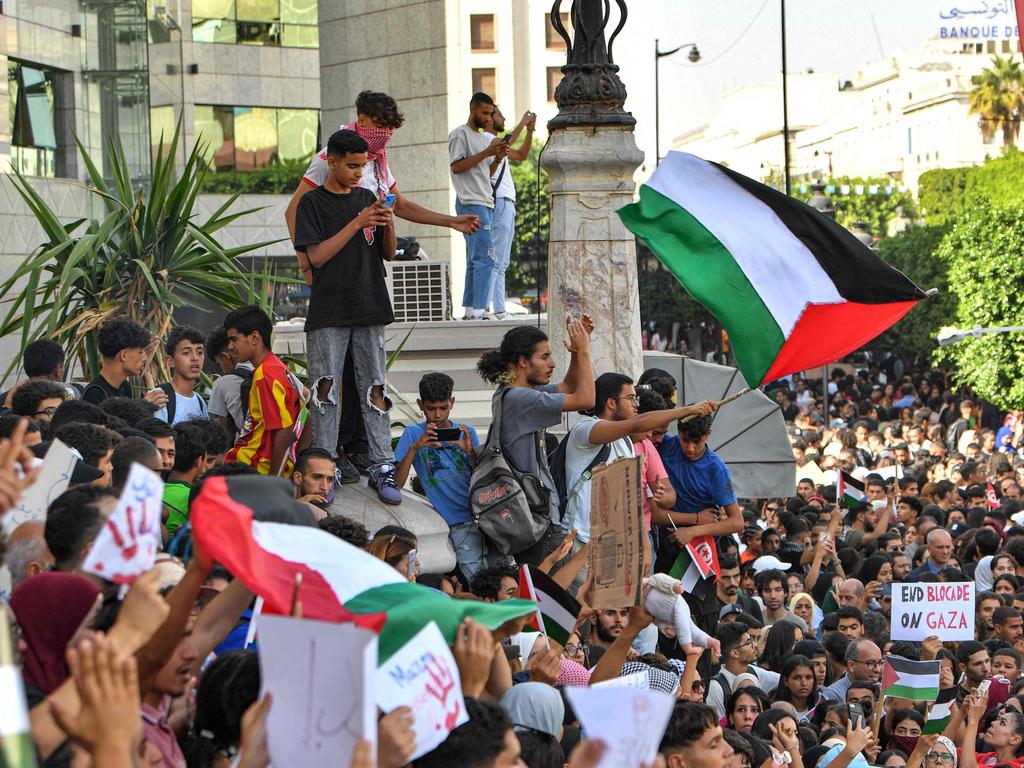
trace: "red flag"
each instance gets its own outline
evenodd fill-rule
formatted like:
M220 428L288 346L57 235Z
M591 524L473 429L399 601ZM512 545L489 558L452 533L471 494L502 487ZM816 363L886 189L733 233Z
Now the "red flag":
M1000 506L1000 504L993 486L990 481L986 486L986 497L989 508L996 508ZM1024 0L1020 1L1024 2Z

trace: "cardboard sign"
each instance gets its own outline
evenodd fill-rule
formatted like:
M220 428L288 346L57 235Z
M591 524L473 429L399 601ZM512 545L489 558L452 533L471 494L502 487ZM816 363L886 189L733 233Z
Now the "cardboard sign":
M260 624L260 663L263 692L271 692L273 699L267 723L269 751L273 765L312 768L334 768L350 765L356 744L363 738L376 743L377 724L374 686L377 663L377 635L352 624L339 624L263 614Z
M593 472L591 482L591 532L588 563L593 582L589 595L591 606L597 609L629 607L639 604L643 577L644 543L647 536L644 529L641 457L619 459L610 464L597 467Z
M413 637L376 672L377 704L383 712L389 712L400 706L409 706L413 710L416 745L410 760L414 760L431 751L444 741L452 730L469 720L461 688L461 680L455 660L436 623L430 622Z
M64 492L68 487L73 470L78 457L68 446L58 440L54 439L41 463L42 467L36 481L24 491L18 505L9 511L3 518L3 528L8 534L26 521L45 521L50 503Z
M892 584L891 638L895 641L919 641L931 636L938 636L943 642L954 642L975 639L975 582L958 583L912 583Z
M670 719L675 701L674 697L659 691L632 688L566 687L565 693L587 736L600 738L607 744L607 748L596 768L632 768L641 764L653 765L657 755L659 743Z
M105 523L83 563L82 570L120 584L130 584L139 576L152 568L161 543L161 513L164 483L157 474L137 463L132 466L117 506Z

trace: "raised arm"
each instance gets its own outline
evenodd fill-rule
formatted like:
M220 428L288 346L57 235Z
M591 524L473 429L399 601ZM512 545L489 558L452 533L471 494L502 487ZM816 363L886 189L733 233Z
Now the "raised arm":
M583 320L570 320L568 324L568 337L564 343L571 355L570 367L565 379L559 386L559 392L566 394L563 404L563 411L568 412L593 408L595 401L595 382L590 353L590 337Z
M395 196L394 214L400 218L416 223L451 228L466 234L471 234L479 228L479 217L471 214L465 214L454 216L433 211L420 205L401 193L396 185L390 189Z
M738 504L734 502L724 507L726 516L715 522L680 528L671 533L670 537L678 546L683 547L695 538L703 536L710 536L715 537L740 532L744 527L742 513Z
M592 445L607 444L636 432L645 432L666 426L675 421L692 416L700 417L712 413L717 405L709 401L703 401L692 405L666 410L649 412L631 419L613 421L600 420L595 423L590 432L589 439ZM603 403L597 406L603 408Z
M527 158L532 144L536 121L536 115L531 112L527 112L512 133L509 139L508 143L510 147L507 153L508 158L512 161L520 162ZM515 143L518 139L519 134L525 126L526 132L526 138L522 144L517 148L511 148L511 145Z
M641 631L653 622L653 617L641 606L634 606L631 610L629 623L611 645L594 668L590 678L590 685L618 677L632 644Z

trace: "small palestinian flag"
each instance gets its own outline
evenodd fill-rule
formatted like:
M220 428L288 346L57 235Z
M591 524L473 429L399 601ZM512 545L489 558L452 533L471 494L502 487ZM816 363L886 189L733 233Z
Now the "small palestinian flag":
M955 702L956 692L955 687L940 690L936 700L929 710L927 719L922 730L922 734L942 734L952 717L952 707Z
M618 210L624 225L644 241L694 298L708 308L724 326L745 382L752 387L834 361L859 348L902 318L926 294L901 272L886 263L840 224L800 201L720 165L680 152L670 152L639 192L639 200Z
M940 664L939 660L923 661L912 661L899 656L890 655L886 657L881 684L881 693L886 696L908 699L912 701L920 701L931 702L936 700L939 692Z
M581 607L578 602L543 571L528 565L523 565L520 570L518 597L537 602L537 610L526 626L531 626L564 646L575 627Z
M694 539L685 546L669 571L669 575L681 581L685 592L698 598L704 597L717 580L720 572L715 541L711 536L702 536Z
M836 494L837 504L852 510L859 508L861 504L866 502L867 498L863 484L847 472L840 470L837 475Z

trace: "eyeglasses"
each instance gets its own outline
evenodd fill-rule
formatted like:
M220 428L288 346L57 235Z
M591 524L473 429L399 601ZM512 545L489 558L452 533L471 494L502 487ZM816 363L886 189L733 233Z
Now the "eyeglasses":
M925 762L933 762L942 765L951 765L954 761L954 756L945 751L941 753L932 751L925 754Z
M639 397L635 393L631 395L627 395L619 396L613 399L626 399L631 401L636 404L639 404Z
M51 406L43 409L34 413L33 416L44 415L51 416L56 412L56 407Z
M855 663L859 663L864 665L871 669L877 669L881 668L883 664L882 660L863 660L853 659L852 661Z
M575 644L568 644L564 646L564 653L568 655L575 655L583 651L583 646Z

